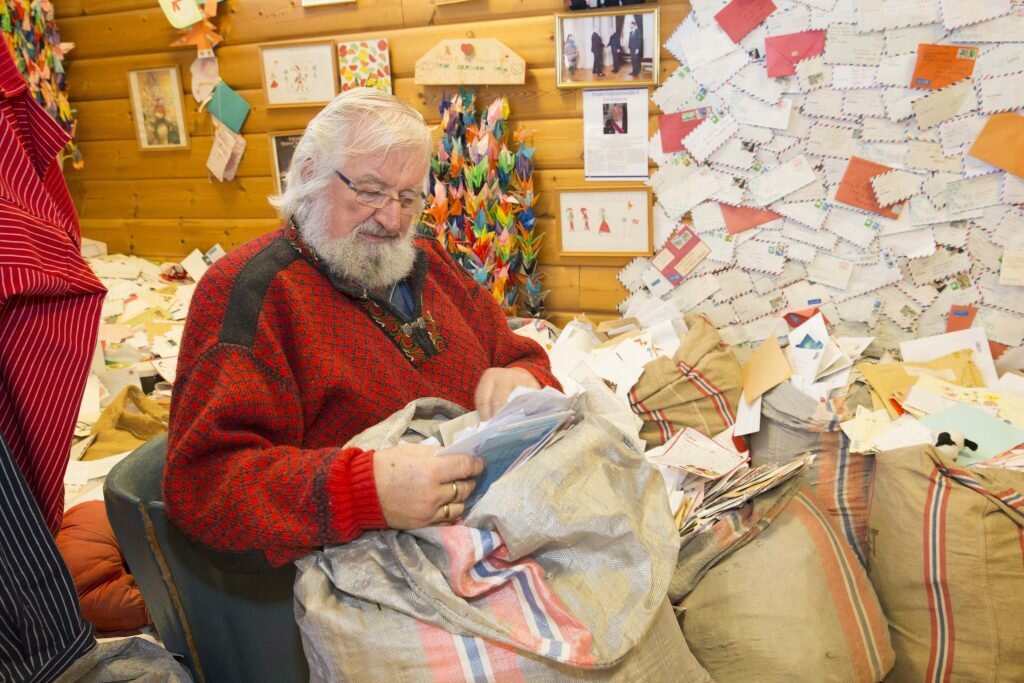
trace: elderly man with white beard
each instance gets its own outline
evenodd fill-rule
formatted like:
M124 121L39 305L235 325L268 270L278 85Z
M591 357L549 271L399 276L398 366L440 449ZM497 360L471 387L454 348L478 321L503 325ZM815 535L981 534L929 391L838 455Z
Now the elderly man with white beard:
M284 227L247 243L215 263L197 285L182 341L172 401L164 494L168 516L188 536L242 570L284 565L321 546L351 541L370 528L412 529L457 520L484 464L469 455L435 456L437 448L409 444L374 451L343 447L354 436L420 397L441 397L490 417L515 387L558 386L542 348L509 331L503 314L488 293L455 265L438 242L415 235L414 225L424 205L423 187L429 167L431 138L420 114L392 96L373 89L355 89L339 95L312 120L295 150L283 195L272 198Z

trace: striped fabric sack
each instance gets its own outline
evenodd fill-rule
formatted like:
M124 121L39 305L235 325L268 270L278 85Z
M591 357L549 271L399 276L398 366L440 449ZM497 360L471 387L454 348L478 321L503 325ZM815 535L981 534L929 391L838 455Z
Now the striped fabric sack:
M494 483L460 524L403 532L389 530L367 533L354 541L315 552L299 560L295 589L296 614L313 681L375 680L398 681L705 681L709 679L688 651L665 594L675 567L679 543L660 474L605 420L587 415L558 441ZM439 423L432 415L453 416L465 411L439 399L420 400L356 438L349 444L378 448L431 435Z
M749 437L752 465L787 463L809 452L817 455L807 475L807 480L827 514L833 519L863 566L867 566L867 518L872 488L874 457L869 454L855 454L849 452L849 439L840 427L840 422L849 418L844 414L835 412L826 405L815 401L788 382L784 382L765 394L762 401L761 429Z
M708 529L689 541L680 551L678 565L669 586L668 596L671 602L676 605L693 589L704 575L725 558L754 539L771 524L786 507L800 488L806 485L804 472L763 493L739 508L726 513Z
M866 574L844 539L818 504L813 492L805 488L795 493L787 505L761 533L710 569L681 602L683 631L692 652L717 683L788 683L833 681L837 683L876 683L893 667L894 655L884 615Z
M740 365L729 347L722 342L715 327L703 316L687 317L689 328L673 358L660 357L645 365L643 373L628 395L631 409L645 421L640 434L649 447L663 444L674 434L686 427L691 427L708 436L717 435L735 422L735 408L742 389Z
M898 661L888 681L921 683L951 681L1024 682L1024 628L1020 625L1024 607L1024 474L1006 470L960 467L928 445L882 453L877 456L875 494L868 519L872 539L870 575L889 620Z

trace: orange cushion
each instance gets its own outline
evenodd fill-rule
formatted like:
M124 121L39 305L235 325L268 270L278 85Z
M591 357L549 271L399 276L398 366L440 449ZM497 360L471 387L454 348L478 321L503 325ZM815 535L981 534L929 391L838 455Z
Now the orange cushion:
M100 632L136 630L151 623L141 593L126 566L114 533L108 521L104 503L100 501L90 501L78 505L65 512L61 529L56 539L56 544L71 572L81 604L83 617L94 625Z

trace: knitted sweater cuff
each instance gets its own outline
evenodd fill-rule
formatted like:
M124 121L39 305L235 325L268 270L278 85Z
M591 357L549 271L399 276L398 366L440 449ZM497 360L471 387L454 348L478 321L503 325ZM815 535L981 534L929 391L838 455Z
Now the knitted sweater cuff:
M358 448L347 448L342 450L329 467L325 489L328 501L329 527L327 534L333 542L348 542L359 536L365 530L386 527L376 488L373 467L374 450L365 451Z

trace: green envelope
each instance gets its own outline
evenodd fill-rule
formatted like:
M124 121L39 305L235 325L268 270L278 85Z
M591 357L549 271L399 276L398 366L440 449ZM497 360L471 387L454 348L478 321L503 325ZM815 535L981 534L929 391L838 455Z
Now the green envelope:
M251 108L250 104L222 80L219 80L214 90L207 108L210 114L238 134Z

